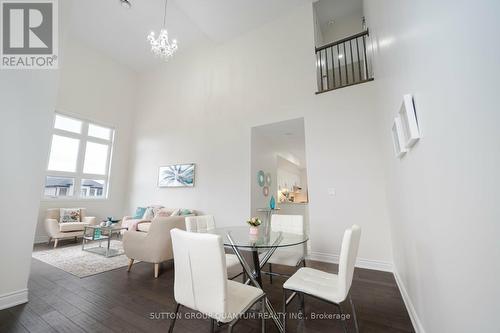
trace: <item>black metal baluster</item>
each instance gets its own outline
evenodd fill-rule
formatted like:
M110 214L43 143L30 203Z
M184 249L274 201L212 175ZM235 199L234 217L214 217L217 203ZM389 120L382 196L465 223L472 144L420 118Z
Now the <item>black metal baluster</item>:
M349 40L350 48L351 64L352 74L353 82L356 82L354 68L353 56L352 49L352 40Z
M333 47L331 47L329 48L331 52L332 62L332 66L333 82L333 88L337 87L336 86L335 71L335 67L334 56Z
M328 53L326 48L325 50L325 56L326 60L325 64L326 70L326 80L327 90L330 89L329 80L328 62Z
M339 48L339 44L337 44L337 56L339 72L339 78L340 86L344 85L342 83L342 79L341 66L340 59L339 54L340 56Z
M358 69L359 81L362 81L361 74L361 67L360 60L361 62L360 58L359 47L358 38L356 38L357 57L358 63Z
M348 74L347 61L347 57L345 43L346 42L342 43L343 47L344 57L344 61L346 76L346 83L348 86L349 82Z
M368 78L368 66L366 52L366 47L365 36L363 36L363 48L364 54L365 70L366 70L365 75L365 80L369 79Z
M316 59L317 75L317 79L318 91L320 91L320 81L319 64L319 53L320 52L316 51Z
M319 59L320 75L320 89L321 91L325 90L323 88L323 75L322 66L323 68L322 63L322 52L320 49L319 55Z

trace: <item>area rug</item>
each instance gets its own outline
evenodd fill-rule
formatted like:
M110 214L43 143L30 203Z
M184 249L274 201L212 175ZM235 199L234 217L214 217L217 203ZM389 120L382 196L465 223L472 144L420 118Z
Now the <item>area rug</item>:
M107 258L101 255L85 251L82 251L82 245L77 245L63 246L55 249L37 250L32 253L32 257L63 270L71 274L81 278L124 267L128 264L128 259L124 254ZM110 248L118 250L122 252L123 250L121 241L111 240ZM89 243L86 247L98 246L96 244ZM105 246L104 241L102 246Z

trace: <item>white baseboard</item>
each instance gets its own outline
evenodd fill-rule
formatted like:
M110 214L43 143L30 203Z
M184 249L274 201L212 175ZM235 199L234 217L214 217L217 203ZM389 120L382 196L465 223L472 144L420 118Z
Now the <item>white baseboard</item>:
M390 262L375 260L368 259L358 258L356 262L356 267L369 269L382 271L389 272L393 272L393 264ZM307 257L308 259L338 264L339 260L339 255L319 252L310 252Z
M28 302L28 289L24 289L10 293L4 294L5 295L0 295L0 310L6 309L14 306Z
M425 333L424 328L419 318L411 300L401 279L396 269L394 269L394 276L399 289L406 307L412 323L416 333Z

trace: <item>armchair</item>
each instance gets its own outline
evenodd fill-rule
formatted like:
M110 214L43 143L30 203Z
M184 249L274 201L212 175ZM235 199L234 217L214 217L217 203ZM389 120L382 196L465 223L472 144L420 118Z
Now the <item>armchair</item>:
M86 216L86 208L80 208L80 214L81 222L70 222L60 223L60 208L52 208L47 210L45 221L44 220L45 229L49 237L48 244L54 239L54 248L56 248L60 239L69 238L74 237L76 241L78 236L79 237L83 236L83 231L85 226L94 225L98 223L96 217Z
M129 258L128 271L130 271L135 260L142 261L154 264L154 277L157 278L159 274L159 264L165 261L173 259L173 254L170 230L176 228L185 230L185 218L182 216L176 216L174 217L157 217L153 219L147 232L133 231L125 231L123 237L123 246L126 256Z

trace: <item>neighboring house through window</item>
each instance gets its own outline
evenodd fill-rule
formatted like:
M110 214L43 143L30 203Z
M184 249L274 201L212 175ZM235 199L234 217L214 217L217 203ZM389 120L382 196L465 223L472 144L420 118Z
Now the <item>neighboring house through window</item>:
M107 198L109 184L109 173L113 146L114 130L91 122L55 113L53 132L44 191L44 196L54 198Z

